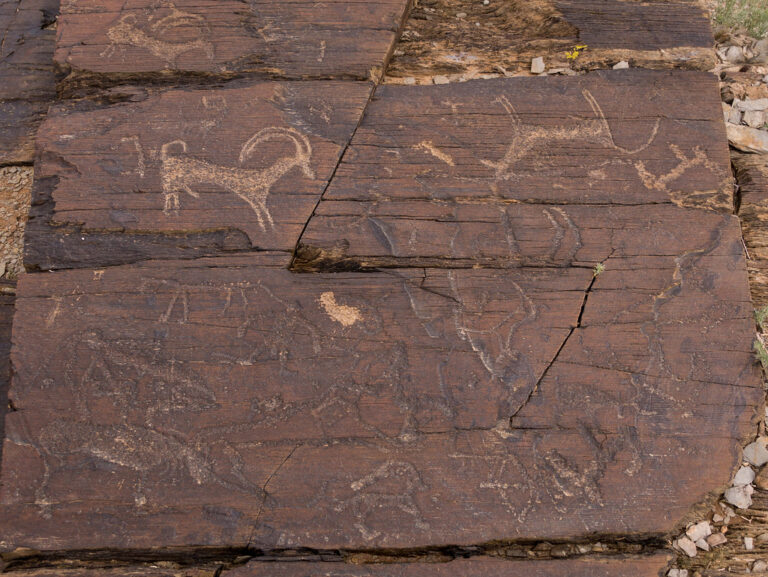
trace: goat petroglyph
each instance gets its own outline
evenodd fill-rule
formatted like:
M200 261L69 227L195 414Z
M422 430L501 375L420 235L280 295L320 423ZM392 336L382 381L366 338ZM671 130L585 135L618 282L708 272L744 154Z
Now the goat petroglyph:
M178 56L193 50L201 50L210 61L214 59L214 46L206 37L211 33L205 19L199 15L179 10L173 2L163 2L159 8L168 9L170 13L154 21L154 16L151 12L147 16L145 26L140 26L136 14L125 14L106 32L111 45L100 55L107 58L112 57L119 46L131 46L146 49L155 56L163 60L168 68L176 68ZM183 42L172 42L165 39L174 29L186 31L194 30L197 38Z
M312 149L307 137L296 129L279 127L269 127L258 132L243 145L239 158L241 166L263 142L280 139L287 140L295 146L294 155L280 158L267 168L260 170L222 166L203 160L191 157L172 154L172 148L179 147L182 153L187 153L187 143L181 139L166 143L161 147L162 173L162 186L164 198L164 214L169 215L177 213L180 209L179 194L182 190L197 199L200 194L193 189L193 185L205 183L213 184L233 193L246 202L256 214L260 228L266 232L267 225L271 228L274 223L267 205L268 196L273 185L290 171L297 168L309 179L315 179L315 174L310 164Z

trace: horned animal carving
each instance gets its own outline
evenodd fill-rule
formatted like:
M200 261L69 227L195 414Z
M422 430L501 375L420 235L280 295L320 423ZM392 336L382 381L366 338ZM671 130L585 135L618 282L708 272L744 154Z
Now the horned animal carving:
M214 52L213 45L204 36L208 31L208 26L202 16L181 11L170 1L165 6L171 11L168 15L147 26L146 30L138 26L135 14L124 14L115 25L106 32L111 44L101 55L110 58L118 45L125 45L145 48L155 56L165 61L167 66L176 68L176 59L182 54L195 49L202 50L210 61L214 58ZM184 42L169 42L160 38L175 28L193 28L197 33L197 38Z
M200 194L193 189L192 185L204 183L213 184L232 192L247 203L255 213L260 227L264 232L267 225L273 227L273 220L267 205L267 198L273 185L292 169L299 168L307 178L314 179L314 172L310 165L311 146L306 136L293 128L271 127L259 131L243 145L239 158L240 164L244 163L261 143L282 138L292 143L295 148L294 155L281 158L265 169L257 170L222 166L194 158L172 154L171 149L178 146L181 152L187 153L187 144L182 140L177 140L164 144L161 149L162 171L162 186L164 198L164 214L169 215L178 212L180 207L179 192L183 191L198 199Z
M625 155L631 156L648 148L656 138L660 127L660 118L656 120L648 138L644 143L633 149L624 148L616 144L610 126L600 105L590 91L585 89L581 92L594 114L594 118L584 120L573 126L563 126L548 128L524 125L513 105L503 96L498 100L512 118L515 128L515 134L504 156L499 161L481 160L482 164L495 170L495 181L515 179L517 175L514 170L518 162L526 157L530 157L538 153L543 145L549 146L555 141L582 141L598 143Z

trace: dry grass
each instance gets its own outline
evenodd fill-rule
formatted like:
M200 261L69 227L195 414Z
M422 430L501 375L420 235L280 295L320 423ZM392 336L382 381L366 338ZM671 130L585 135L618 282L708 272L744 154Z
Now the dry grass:
M718 0L714 12L714 19L716 23L735 30L743 30L753 37L760 38L768 36L768 0Z

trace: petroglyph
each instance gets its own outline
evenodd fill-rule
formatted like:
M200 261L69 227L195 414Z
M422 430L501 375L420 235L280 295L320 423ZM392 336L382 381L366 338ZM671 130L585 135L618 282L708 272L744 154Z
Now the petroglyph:
M145 49L164 61L167 68L176 68L178 56L193 50L201 50L210 61L214 59L214 46L207 38L211 32L203 16L178 10L173 2L164 2L158 8L167 9L171 12L153 22L155 15L149 12L145 26L139 26L136 14L125 14L106 32L111 44L100 56L108 58L112 57L118 46L131 46ZM193 31L198 38L184 42L170 42L164 39L174 30Z
M414 147L414 148L422 150L440 160L450 166L456 165L451 156L444 152L440 150L430 141L423 141Z
M157 474L168 483L177 483L187 479L198 485L211 484L253 495L261 495L261 487L247 480L238 470L239 455L227 445L222 452L229 460L223 467L210 456L214 444L227 444L222 441L204 444L181 429L169 427L177 414L205 412L217 406L216 397L200 377L177 361L158 355L141 343L128 340L109 342L97 330L71 336L65 347L69 359L60 383L51 382L50 387L62 387L74 398L73 413L50 423L35 436L25 432L12 439L16 445L32 447L41 457L44 467L43 477L36 491L36 502L45 516L51 503L47 495L47 489L55 472L83 466L81 461L98 461L124 467L138 473L137 504L148 502L142 492L148 478ZM113 423L105 424L95 417L104 409L103 400L108 401L117 415Z
M349 306L341 305L336 302L334 293L329 291L321 294L319 300L325 311L332 319L346 327L352 326L362 319L359 309Z
M550 148L555 142L587 142L599 144L625 155L634 155L646 149L654 142L659 130L661 119L657 118L647 140L637 148L629 149L616 145L611 128L599 104L589 90L585 89L581 92L593 112L594 118L579 121L576 126L547 128L525 125L511 102L504 95L495 100L502 106L512 119L515 134L502 159L498 161L481 160L482 164L494 170L495 181L491 188L495 191L497 182L503 180L513 180L519 177L515 170L516 164L525 158L534 158L543 147Z
M670 171L661 175L655 175L647 168L645 162L638 160L633 164L644 186L650 190L654 190L668 194L674 203L682 206L686 205L687 198L699 193L684 193L671 188L672 183L683 177L686 172L694 168L704 169L719 177L722 189L726 189L731 176L717 164L709 159L705 151L700 147L693 148L691 157L687 155L676 145L671 143L669 147L679 163Z
M428 489L415 466L409 462L392 460L384 463L367 475L352 482L349 486L355 494L345 499L336 499L332 507L335 512L351 512L356 520L354 526L366 541L372 541L382 534L376 527L378 518L382 515L391 515L395 512L404 513L416 530L427 531L431 526L425 521L416 499L417 493ZM379 528L384 530L386 523L378 523Z
M146 169L145 154L139 139L137 135L125 138L121 138L121 142L126 143L131 143L133 144L137 154L137 166L135 171L139 176L140 178L144 178ZM122 173L123 175L130 174L128 171Z
M306 178L314 179L315 175L310 163L312 149L307 137L295 129L279 127L269 127L258 132L243 145L239 158L241 166L262 143L274 140L287 140L295 146L294 156L286 156L277 160L270 166L262 170L255 170L222 166L200 159L172 154L173 147L179 147L182 153L187 153L187 144L182 140L177 140L164 144L161 149L162 171L162 186L164 198L164 214L170 215L178 212L180 208L179 193L183 191L195 198L199 198L199 194L192 187L197 184L207 183L216 185L236 195L247 203L257 216L259 226L266 232L267 225L271 228L274 223L267 205L268 196L273 185L293 169L300 169Z

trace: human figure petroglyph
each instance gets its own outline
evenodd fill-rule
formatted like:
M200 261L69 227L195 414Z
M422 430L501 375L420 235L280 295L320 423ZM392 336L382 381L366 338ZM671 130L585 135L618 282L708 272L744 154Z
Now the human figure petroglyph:
M155 56L165 61L167 67L175 68L178 57L187 52L198 49L204 52L209 61L214 58L214 48L212 43L204 37L210 33L205 20L202 16L182 11L177 8L173 2L164 2L160 7L170 9L170 14L150 23L145 27L139 27L136 14L124 14L117 23L106 32L111 44L100 56L110 58L114 53L117 46L127 45L146 49ZM184 42L170 42L162 38L174 29L191 29L195 31L197 38Z
M631 149L622 147L616 144L609 124L599 104L589 90L583 89L582 94L594 113L594 118L580 121L576 126L568 127L564 126L549 128L525 125L514 107L504 95L497 100L512 118L514 129L514 136L503 157L499 161L481 160L482 164L494 170L494 190L497 182L503 180L513 180L519 176L514 171L517 163L527 157L533 157L540 151L542 146L550 147L557 142L582 141L599 144L628 156L636 154L648 148L655 141L662 119L657 118L647 140L638 147Z
M310 163L312 150L308 137L293 128L269 127L258 132L245 143L241 150L239 161L242 165L262 143L275 140L286 140L295 146L294 155L280 158L267 168L260 170L222 166L207 161L172 153L172 148L179 147L182 153L187 153L187 145L185 141L177 140L164 144L161 149L162 171L162 186L164 198L164 214L170 215L178 212L180 208L179 193L183 191L195 198L199 198L199 194L193 189L194 185L205 183L216 185L236 195L247 203L256 214L260 228L265 232L268 224L271 228L274 223L267 205L268 196L273 185L293 169L300 169L306 178L314 179L315 175Z

